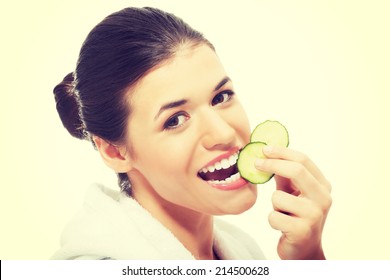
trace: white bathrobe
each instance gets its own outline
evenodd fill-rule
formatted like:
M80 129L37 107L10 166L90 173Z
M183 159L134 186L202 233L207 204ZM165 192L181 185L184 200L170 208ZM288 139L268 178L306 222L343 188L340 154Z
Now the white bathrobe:
M63 231L61 239L61 248L53 255L51 259L93 259L142 260L150 259L163 260L196 259L174 235L133 199L118 191L114 191L101 185L93 185L88 191L84 205L82 209ZM251 237L238 228L219 219L215 219L214 230L214 250L220 259L264 259L263 253Z

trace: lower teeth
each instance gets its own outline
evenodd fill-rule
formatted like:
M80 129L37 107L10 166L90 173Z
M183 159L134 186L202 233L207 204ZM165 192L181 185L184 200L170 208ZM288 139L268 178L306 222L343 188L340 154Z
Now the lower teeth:
M218 185L227 184L237 181L240 177L239 173L237 172L236 174L232 175L228 178L224 180L218 181L220 180L213 180L207 181L211 184Z

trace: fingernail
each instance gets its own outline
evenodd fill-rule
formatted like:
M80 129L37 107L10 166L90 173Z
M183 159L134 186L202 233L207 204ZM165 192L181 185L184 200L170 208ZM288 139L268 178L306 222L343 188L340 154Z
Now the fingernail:
M258 168L262 167L265 161L264 159L258 159L260 158L256 159L254 163L256 168L257 166Z
M264 153L268 154L272 152L273 148L272 146L267 145L263 147L263 153Z

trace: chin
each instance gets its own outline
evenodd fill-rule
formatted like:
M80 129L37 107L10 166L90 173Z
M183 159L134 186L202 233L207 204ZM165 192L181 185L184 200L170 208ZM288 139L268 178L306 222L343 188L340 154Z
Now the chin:
M215 215L235 215L240 214L252 208L255 203L257 199L257 190L255 185L254 185L250 187L254 190L253 191L238 195L234 198L227 201L224 201L223 205L219 206L218 213L215 213Z

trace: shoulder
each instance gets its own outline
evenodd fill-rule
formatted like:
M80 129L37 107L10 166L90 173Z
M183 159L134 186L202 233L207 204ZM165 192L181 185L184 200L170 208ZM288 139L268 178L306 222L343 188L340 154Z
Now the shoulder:
M84 204L82 208L66 227L62 233L61 242L61 248L54 254L53 259L156 259L193 259L192 255L183 246L173 235L173 234L147 212L138 202L124 194L100 185L94 185L88 190Z

